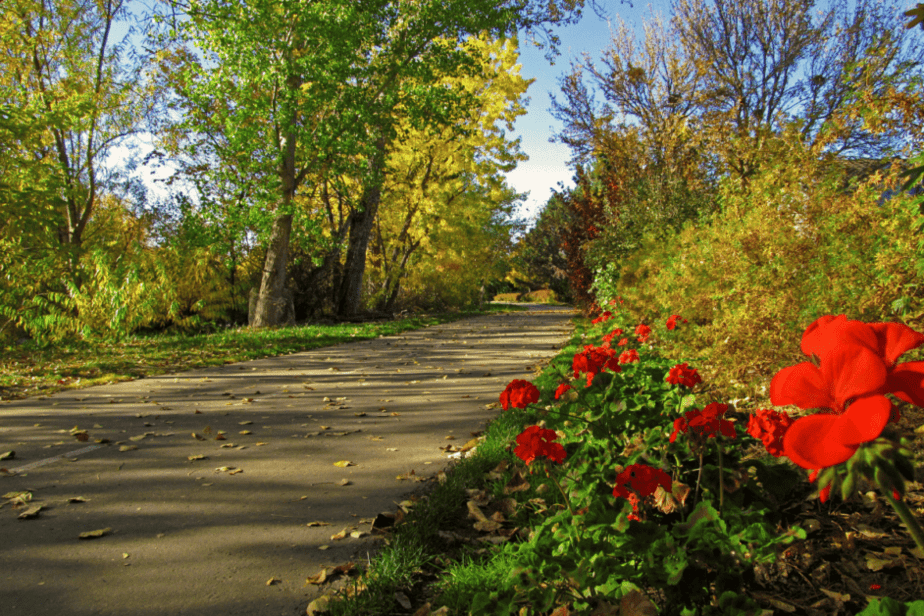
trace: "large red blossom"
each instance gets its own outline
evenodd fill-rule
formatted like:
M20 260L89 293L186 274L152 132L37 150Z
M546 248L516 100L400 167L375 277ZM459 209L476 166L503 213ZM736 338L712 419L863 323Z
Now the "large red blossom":
M638 336L638 342L646 342L652 331L650 327L644 324L640 324L636 327L635 332Z
M520 408L524 408L531 403L538 402L540 395L538 388L530 382L525 380L513 380L505 389L500 396L500 404L505 411L511 407Z
M637 350L633 349L624 351L620 354L618 360L620 364L632 363L639 362L640 358Z
M613 349L602 347L594 347L588 344L582 352L578 353L574 356L573 363L574 378L578 378L581 373L587 374L587 386L589 387L592 383L593 377L605 369L615 373L622 372L618 360Z
M924 362L894 363L902 354L924 343L924 335L902 324L849 322L844 315L820 317L807 328L802 338L801 350L813 360L782 369L772 378L770 390L771 403L778 406L796 405L804 409L821 409L818 413L797 419L788 429L783 439L784 453L797 464L808 469L818 469L842 463L851 457L860 444L876 439L889 421L897 421L900 417L885 394L890 393L907 402L924 407Z
M629 519L639 521L637 514L639 502L646 497L654 494L659 485L667 492L671 493L671 477L662 470L642 464L634 464L625 468L622 472L618 474L613 492L614 497L621 497L629 500L633 508L633 514L630 514Z
M677 365L671 368L666 379L669 384L682 385L691 388L703 380L695 368L689 368L687 362Z
M681 318L680 316L675 314L676 315L672 315L667 319L666 326L668 330L674 330L678 322ZM687 319L683 319L683 323L687 323Z
M555 462L562 463L567 455L561 444L552 442L557 438L556 431L545 429L535 425L527 428L516 439L518 445L513 452L528 465L534 460L541 457L546 457Z
M701 410L694 408L685 412L683 417L676 419L674 423L674 430L669 439L673 443L680 432L685 433L689 430L703 439L708 438L714 438L720 433L730 438L737 438L734 424L730 421L723 419L724 414L728 409L727 404L711 403Z
M783 456L783 436L794 421L787 413L764 409L758 409L755 414L750 415L747 428L747 432L755 438L761 440L768 452L775 457Z

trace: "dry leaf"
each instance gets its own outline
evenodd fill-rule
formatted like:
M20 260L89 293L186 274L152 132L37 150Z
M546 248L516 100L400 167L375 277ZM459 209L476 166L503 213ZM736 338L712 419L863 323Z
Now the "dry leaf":
M106 528L98 530L90 531L79 534L79 539L93 539L102 537L107 534L111 532L112 528Z
M244 430L239 432L240 435L248 435L252 434L252 432L248 430Z
M202 455L190 455L192 456L188 456L188 460L191 461L203 460L208 459L208 456Z
M330 601L330 595L324 595L314 600L308 605L306 614L309 616L317 616L328 613L328 608Z
M411 609L412 605L408 597L402 592L399 591L394 594L395 598L402 607L407 610Z
M75 438L79 441L81 442L85 442L89 440L89 434L85 431L79 431L81 432L72 433Z
M223 466L215 469L216 472L225 472L235 470L236 467L230 466Z
M318 547L319 550L328 550L329 548L329 546L327 545L323 545Z
M327 580L327 568L323 568L320 573L314 576L309 576L306 580L306 585L308 584L319 585L323 583Z
M196 433L192 433L191 436L197 440L203 441L207 439L206 438Z
M623 596L620 602L620 612L621 616L657 616L658 612L656 607L648 598L645 594L637 590L634 590Z
M240 423L238 424L243 426L246 425L252 425L253 422L251 421L242 421L237 423Z
M272 577L266 582L266 586L270 586L274 585L279 584L282 582L279 578Z
M134 445L123 445L119 447L119 451L122 452L132 451L138 449L138 446Z
M244 469L236 469L229 472L229 475L234 475L245 472L242 470Z
M23 520L34 519L38 517L39 512L43 509L43 505L33 505L18 515L18 519Z
M215 440L220 441L226 440L226 438L224 434L220 433L216 435Z
M67 499L67 502L73 504L82 503L86 502L86 499L82 498L84 497L72 497Z
M343 530L331 536L331 540L333 541L343 539L347 536L348 532L348 528L344 528Z
M352 461L344 460L343 460L333 463L333 465L342 468L351 466L355 466L357 465L351 462Z
M331 523L320 521L313 521L315 522L310 522L305 525L309 527L325 526L329 526L330 524Z
M10 451L0 454L0 460L10 460L15 458L15 451Z
M350 537L357 539L361 538L370 534L369 532L365 531L355 531L350 533Z
M352 485L352 482L350 480L346 479L342 479L339 483L340 486L347 486Z

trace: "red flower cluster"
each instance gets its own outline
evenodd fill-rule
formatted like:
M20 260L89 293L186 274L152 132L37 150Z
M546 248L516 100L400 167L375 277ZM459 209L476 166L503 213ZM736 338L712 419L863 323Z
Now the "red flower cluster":
M755 414L751 415L748 422L747 431L751 436L762 441L768 453L776 457L783 455L783 436L794 421L787 413L764 409L758 409Z
M677 321L682 318L678 315L671 315L667 320L666 325L668 330L674 330L677 324ZM685 319L682 320L685 325L688 321Z
M633 513L627 517L631 520L640 521L638 515L638 504L646 497L654 494L659 484L666 492L671 493L671 477L663 471L643 464L634 464L627 467L617 476L613 494L617 498L621 497L629 500L633 508Z
M900 355L924 344L924 335L903 324L893 323L865 323L846 319L845 315L821 317L810 325L802 335L801 350L813 360L782 369L772 379L770 389L771 402L777 406L796 405L804 409L820 409L820 412L797 419L787 430L783 440L784 455L805 469L820 469L839 464L850 458L861 444L878 438L889 421L898 421L899 415L885 394L890 393L907 402L924 407L924 361L895 364Z
M557 439L556 431L545 429L534 425L527 428L515 439L518 444L513 453L525 462L528 466L535 458L544 457L561 464L567 456L562 444L551 442Z
M621 328L618 328L603 336L603 347L609 348L612 340L616 337L622 336L624 332Z
M678 418L674 421L674 430L669 439L672 444L680 432L686 433L690 429L702 439L715 438L719 432L728 437L733 438L737 437L734 425L731 421L723 419L724 414L728 409L727 404L711 403L701 410L694 408L685 412L684 417Z
M703 380L695 368L689 368L687 362L677 365L670 369L669 373L665 380L670 384L681 385L691 388Z
M644 324L640 324L636 327L635 332L638 336L638 341L643 344L649 337L651 332L651 328Z
M595 375L606 368L615 373L621 372L614 350L602 347L594 347L588 344L583 351L575 355L573 361L574 378L578 378L580 373L587 373L587 387L590 386Z
M596 324L605 322L609 320L613 317L612 313L609 311L604 311L602 315L592 320L592 324Z
M573 388L570 384L566 383L561 383L558 387L555 392L554 396L557 401L565 392Z
M619 364L632 363L640 361L640 358L637 350L633 349L622 352L618 358Z
M538 388L530 382L525 380L513 380L505 389L500 396L500 404L505 411L511 407L520 408L524 408L531 403L538 402L540 395Z

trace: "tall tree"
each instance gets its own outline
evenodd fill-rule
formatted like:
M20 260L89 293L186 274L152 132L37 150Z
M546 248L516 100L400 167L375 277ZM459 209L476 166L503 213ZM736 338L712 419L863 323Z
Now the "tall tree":
M570 0L563 12L551 1L547 7L524 0L497 3L489 0L320 1L290 0L192 0L189 4L168 0L173 7L183 9L189 19L168 20L179 48L199 46L206 58L188 61L177 79L179 93L197 113L186 124L191 131L204 122L224 124L230 151L237 153L265 180L256 205L274 211L254 326L277 325L282 313L294 197L302 188L303 182L323 169L354 172L364 180L360 205L350 217L344 274L338 300L339 313L349 315L358 310L366 249L381 196L384 163L401 114L425 125L449 126L474 103L471 98L438 85L434 71L467 73L478 65L470 53L455 46L465 35L486 31L494 35L510 34L521 26L531 30L542 24L565 22L572 11L579 19L582 0Z

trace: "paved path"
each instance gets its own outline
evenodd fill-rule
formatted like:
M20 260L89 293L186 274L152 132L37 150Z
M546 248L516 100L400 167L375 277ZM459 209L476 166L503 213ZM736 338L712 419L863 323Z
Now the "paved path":
M4 616L164 615L203 616L296 616L321 592L304 581L324 566L341 564L376 544L371 536L330 540L339 530L368 531L377 513L390 510L418 485L412 478L433 476L447 464L446 444L460 447L500 411L496 404L500 392L513 378L529 378L567 341L572 311L537 307L531 312L479 317L382 338L277 357L60 393L48 397L0 403L0 453L14 449L16 458L0 463L17 474L0 477L0 495L27 490L42 508L34 519L17 519L24 510L1 498L0 519L0 613ZM111 529L101 538L79 540L81 532ZM89 434L83 443L70 433L75 427ZM78 453L104 438L111 443ZM333 464L346 459L355 465L341 468ZM318 520L330 526L306 526Z

